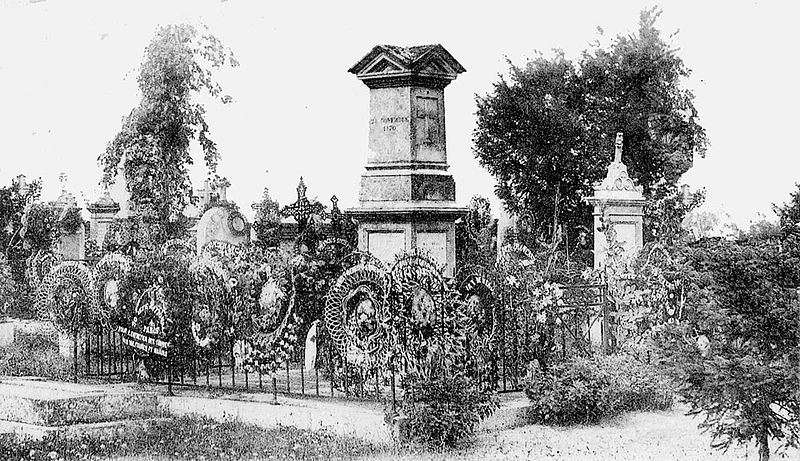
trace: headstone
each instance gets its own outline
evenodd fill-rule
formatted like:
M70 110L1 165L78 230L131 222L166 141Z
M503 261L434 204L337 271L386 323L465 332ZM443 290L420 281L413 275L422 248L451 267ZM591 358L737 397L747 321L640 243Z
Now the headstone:
M222 241L237 245L245 244L250 241L250 226L245 217L240 213L224 206L215 206L206 211L200 219L196 227L196 233L197 251L199 255L206 243L213 241Z
M608 167L606 178L594 186L594 196L585 198L585 201L594 206L594 265L597 269L602 266L606 259L608 247L606 236L602 230L603 223L613 226L616 233L616 239L623 247L627 255L634 255L643 247L643 209L645 202L642 191L642 187L635 184L628 174L626 166L622 163L623 137L622 133L617 133L614 160Z
M365 172L361 179L359 206L348 211L358 222L359 250L372 252L378 258L390 263L398 252L414 248L426 248L445 269L447 276L452 276L455 265L455 221L466 214L466 209L455 204L455 183L448 171L446 149L444 88L465 70L441 45L402 47L385 45L375 47L350 69L370 90L369 151Z

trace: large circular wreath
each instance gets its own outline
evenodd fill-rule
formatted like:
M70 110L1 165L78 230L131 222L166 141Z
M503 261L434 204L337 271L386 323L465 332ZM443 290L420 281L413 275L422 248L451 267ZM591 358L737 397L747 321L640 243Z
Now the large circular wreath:
M117 253L108 253L100 259L94 269L94 301L97 305L100 317L99 320L103 322L107 322L115 312L119 312L119 286L130 271L131 267L131 261L127 256Z
M333 342L342 356L356 362L363 361L377 353L381 346L383 334L381 323L389 286L386 272L379 267L368 263L362 263L348 269L337 279L327 295L324 313L325 324Z
M463 314L468 318L467 332L476 348L483 352L482 349L491 348L497 340L498 330L498 315L495 305L495 284L491 272L481 266L472 266L466 268L457 274L456 283L461 299L461 307Z
M61 256L49 250L40 250L28 258L26 266L26 278L32 290L36 291L42 281L55 266L62 261Z
M36 297L37 307L44 317L51 317L59 329L75 334L82 328L90 324L98 318L98 312L94 301L93 280L91 271L81 263L73 261L67 261L59 264L52 269L39 286Z
M444 277L442 276L443 270L428 253L423 250L415 249L398 256L391 270L391 276L394 286L394 291L401 296L403 305L406 309L405 314L410 316L418 324L431 326L440 320L441 309L444 304L448 291Z

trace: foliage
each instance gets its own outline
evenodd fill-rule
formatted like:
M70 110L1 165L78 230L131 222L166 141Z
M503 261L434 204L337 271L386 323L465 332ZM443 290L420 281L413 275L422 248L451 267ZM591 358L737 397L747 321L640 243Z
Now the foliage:
M43 440L18 439L12 434L0 434L0 459L39 461L101 459L159 459L182 460L238 459L295 459L318 460L358 458L379 452L378 448L353 438L339 436L325 430L308 431L280 425L273 429L264 429L237 421L218 422L208 418L184 416L168 420L158 420L140 426L127 424L125 431L106 431L81 434L56 432L46 435Z
M0 347L0 375L11 376L35 376L63 380L71 376L72 362L60 355L55 334L35 333L25 333L17 331L14 336L14 340L9 345Z
M261 201L252 205L252 207L256 212L253 224L253 229L255 230L257 243L265 248L278 246L280 237L279 233L281 220L279 203L271 198L267 189L265 187Z
M463 375L446 376L439 375L421 379L410 376L407 380L401 411L405 418L402 422L402 430L409 440L420 443L432 448L454 448L471 439L479 422L490 415L498 406L497 400L490 394L479 389L471 378Z
M681 58L660 35L655 23L660 13L656 8L642 12L637 34L617 35L606 49L597 44L583 53L579 61L571 62L559 51L550 60L540 55L521 68L510 63L509 78L501 77L489 95L477 98L477 127L473 134L474 154L497 180L496 192L508 210L518 216L538 240L551 242L562 232L566 242L579 242L580 234L592 220L590 206L581 199L591 194L593 184L603 178L616 132L623 132L625 139L623 159L634 179L644 187L645 197L657 204L664 200L677 204L678 196L675 185L681 175L691 167L694 154L704 156L707 142L704 129L699 126L691 92L681 87L680 82L690 74ZM656 238L660 230L649 228L657 222L657 209L663 214L669 211L668 202L647 211L647 235ZM674 217L679 224L682 217L678 209Z
M67 235L77 233L81 227L85 225L85 223L82 217L80 208L76 207L70 207L65 210L62 213L58 218L58 226L60 233Z
M530 400L529 415L535 423L563 425L576 424L594 424L627 411L669 409L673 401L671 392L654 367L646 365L628 356L595 356L590 358L576 358L556 365L546 372L534 366L524 390Z
M710 432L715 441L713 446L723 448L753 440L759 444L761 460L769 458L768 438L782 439L785 446L797 446L800 432L800 394L798 390L800 351L800 302L797 289L800 284L800 247L795 236L784 239L704 240L687 249L685 259L695 272L688 274L686 311L681 322L665 324L657 336L663 355L662 360L681 387L678 392L691 404L690 414L703 414L704 420L700 426Z
M11 269L7 261L0 254L0 315L4 315L8 312L10 304L12 303L17 292L16 285L12 275Z
M463 220L456 222L456 237L457 261L462 263L467 260L472 264L487 264L495 259L497 250L494 237L497 232L497 222L492 216L490 202L486 198L476 195L471 198L468 208L467 216Z
M33 203L28 209L23 218L21 235L24 239L24 245L30 250L32 254L40 250L48 250L54 245L57 234L57 217L51 204L37 203Z
M798 226L800 223L800 183L797 183L797 189L791 195L790 201L779 207L775 207L775 211L778 215L780 219L780 224L782 228L788 228L792 226Z
M41 189L41 180L35 180L23 190L16 184L0 188L0 249L7 258L23 259L29 255L11 251L15 247L21 251L22 236L20 232L23 227L23 218L29 205L39 200Z
M214 81L212 71L227 65L238 65L231 52L223 46L217 38L208 33L200 33L190 25L171 25L159 28L146 50L137 81L142 95L141 101L124 120L120 131L109 144L99 160L104 170L103 183L112 183L121 162L132 208L150 229L156 244L181 236L186 224L181 217L190 193L188 166L193 163L189 148L193 140L198 141L204 153L204 159L210 173L215 173L219 158L217 146L210 138L203 105L195 101L194 96L204 91L227 104L232 98L223 94L220 85Z
M672 245L677 241L689 237L689 232L683 226L684 218L688 213L702 204L705 199L705 189L685 196L675 184L665 184L660 187L659 193L652 195L650 199L645 202L644 211L643 238L645 242L657 242L667 245Z

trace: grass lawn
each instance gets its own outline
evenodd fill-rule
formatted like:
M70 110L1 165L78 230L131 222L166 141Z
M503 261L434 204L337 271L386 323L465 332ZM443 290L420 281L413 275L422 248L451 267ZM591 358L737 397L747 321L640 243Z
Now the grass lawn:
M122 434L63 439L58 437L37 441L14 441L8 436L0 435L0 459L5 460L129 460L239 460L304 459L310 460L349 459L379 454L382 449L356 439L338 436L325 431L308 431L287 427L267 430L238 422L219 423L209 419L196 417L182 417L164 422L155 423L138 430L134 429Z

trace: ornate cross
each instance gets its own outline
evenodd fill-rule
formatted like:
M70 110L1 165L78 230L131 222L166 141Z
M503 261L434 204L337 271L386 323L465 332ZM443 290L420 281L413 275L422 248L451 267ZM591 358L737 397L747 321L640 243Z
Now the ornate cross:
M616 135L615 148L615 152L614 163L621 163L621 159L623 146L623 132L617 132Z
M307 199L306 194L306 187L301 176L297 190L298 198L296 202L284 207L281 211L281 215L287 217L291 216L302 226L304 226L307 219L314 214L323 215L324 217L325 207L317 201L312 202Z

